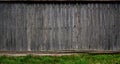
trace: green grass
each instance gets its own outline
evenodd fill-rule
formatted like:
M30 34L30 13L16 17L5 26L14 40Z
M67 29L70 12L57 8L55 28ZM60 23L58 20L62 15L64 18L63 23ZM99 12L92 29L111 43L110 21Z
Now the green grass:
M0 56L0 64L120 64L120 54L106 54L98 55L84 54L80 54L78 55L63 56L34 56L30 55L26 56L20 56L16 57L10 56Z

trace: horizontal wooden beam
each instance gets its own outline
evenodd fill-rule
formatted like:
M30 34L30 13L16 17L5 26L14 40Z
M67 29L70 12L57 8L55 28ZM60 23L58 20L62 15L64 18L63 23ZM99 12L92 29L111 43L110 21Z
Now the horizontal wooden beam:
M56 51L0 51L0 54L71 54L69 53L73 54L78 53L82 53L95 54L119 54L120 52L120 51L116 51L106 50L60 50Z

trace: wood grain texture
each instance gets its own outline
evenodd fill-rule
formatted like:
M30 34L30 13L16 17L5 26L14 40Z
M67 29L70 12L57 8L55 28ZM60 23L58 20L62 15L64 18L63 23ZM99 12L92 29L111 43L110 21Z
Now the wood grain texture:
M0 4L0 51L46 51L50 50L54 51L59 50L106 50L119 51L120 49L120 4L73 4L27 4L23 3L19 4L8 4L2 3L4 4Z

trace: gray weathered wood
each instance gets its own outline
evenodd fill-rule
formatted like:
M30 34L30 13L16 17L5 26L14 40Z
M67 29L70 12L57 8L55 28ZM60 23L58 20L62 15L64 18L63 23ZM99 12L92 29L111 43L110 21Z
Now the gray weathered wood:
M23 3L19 4L11 4L1 3L0 6L0 50L3 51L43 51L54 50L52 51L59 50L106 50L119 51L120 49L120 4L99 4L95 3L87 4L27 4Z

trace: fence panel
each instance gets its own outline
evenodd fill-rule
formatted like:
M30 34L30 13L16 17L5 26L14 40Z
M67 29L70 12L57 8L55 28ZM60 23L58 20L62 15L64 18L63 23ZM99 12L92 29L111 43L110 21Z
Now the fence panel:
M16 3L10 4L1 3L0 6L0 50L3 51L41 51L54 50L52 51L59 50L114 50L112 51L119 50L120 48L120 5L118 4L97 4L93 3L83 4L27 4L23 3L19 4L20 3L14 4Z

